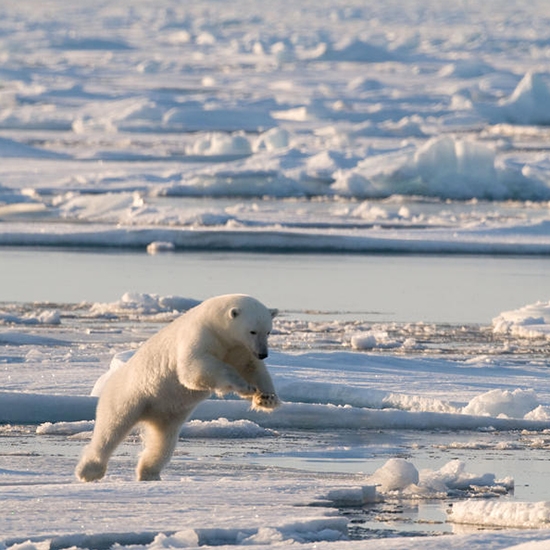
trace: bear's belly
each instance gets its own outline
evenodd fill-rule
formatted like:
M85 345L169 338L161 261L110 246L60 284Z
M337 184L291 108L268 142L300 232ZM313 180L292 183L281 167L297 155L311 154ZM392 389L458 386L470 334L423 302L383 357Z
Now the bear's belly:
M212 392L206 391L197 391L186 388L177 381L173 381L162 385L150 398L145 406L144 415L144 419L159 420L165 420L167 421L180 419L183 422L191 413L198 404L209 397Z

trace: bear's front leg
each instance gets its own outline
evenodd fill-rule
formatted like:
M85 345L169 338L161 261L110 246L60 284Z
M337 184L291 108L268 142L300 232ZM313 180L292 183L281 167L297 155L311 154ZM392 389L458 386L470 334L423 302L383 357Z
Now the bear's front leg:
M244 379L232 366L222 361L211 355L207 355L199 359L198 358L183 365L178 365L178 377L181 384L189 389L199 391L208 391L215 392L219 394L235 393L246 398L250 398L258 392L258 388Z
M273 382L264 362L256 358L252 358L246 367L241 369L243 376L248 383L258 388L258 389L251 398L253 410L260 410L270 412L277 408L281 403L276 393ZM243 396L249 399L251 397Z

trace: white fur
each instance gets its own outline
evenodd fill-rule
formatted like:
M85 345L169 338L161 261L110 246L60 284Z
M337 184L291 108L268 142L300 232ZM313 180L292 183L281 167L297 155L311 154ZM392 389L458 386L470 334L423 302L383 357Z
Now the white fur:
M215 392L221 395L232 392L252 401L252 408L269 411L280 405L271 378L262 360L267 356L267 339L277 310L270 310L254 298L243 295L226 295L209 299L187 312L146 341L129 361L113 372L104 386L97 406L95 427L90 445L85 450L76 470L76 476L83 481L94 481L104 476L109 458L115 449L137 423L143 423L144 449L140 457L136 471L138 480L159 480L162 468L169 462L176 444L181 426L198 404Z

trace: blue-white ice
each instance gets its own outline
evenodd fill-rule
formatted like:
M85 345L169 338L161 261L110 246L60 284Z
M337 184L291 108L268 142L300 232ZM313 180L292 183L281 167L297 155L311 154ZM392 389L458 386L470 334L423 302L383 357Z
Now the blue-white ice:
M550 82L546 67L544 2L502 3L464 8L449 7L432 0L367 6L349 1L335 8L332 2L286 3L279 13L257 2L226 5L166 0L152 7L145 3L79 3L68 8L62 3L25 2L2 7L2 95L0 103L0 244L25 245L145 247L160 240L178 249L296 250L547 253L550 248L549 233L550 166L547 147Z
M387 1L368 5L358 1L259 2L82 0L78 2L24 0L0 5L0 246L130 248L156 253L198 250L516 254L547 254L550 250L549 60L547 2L511 0L458 4L435 0ZM550 425L550 388L547 371L550 307L547 294L495 310L485 326L447 326L420 322L366 321L288 310L276 323L269 365L285 405L270 417L251 412L237 399L208 401L195 411L162 484L136 484L131 479L139 442L131 436L103 483L84 485L74 482L72 470L92 428L95 381L147 337L204 296L187 292L185 275L182 279L176 296L127 293L79 303L33 303L34 297L19 299L0 303L0 549L27 550L64 547L153 549L212 545L340 550L358 548L509 548L524 542L537 549L549 545L546 458ZM435 498L453 503L452 513L437 518L453 536L349 541L349 519L336 510L402 499L423 503ZM42 277L38 259L34 281Z

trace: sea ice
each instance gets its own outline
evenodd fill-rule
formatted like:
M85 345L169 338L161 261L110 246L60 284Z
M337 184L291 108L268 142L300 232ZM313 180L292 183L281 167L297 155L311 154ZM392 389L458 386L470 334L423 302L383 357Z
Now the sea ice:
M392 491L402 491L413 485L417 485L419 481L419 472L413 464L404 459L398 458L392 458L387 461L386 464L373 473L368 479L369 483L378 487L380 491L384 493Z
M529 72L522 79L510 97L500 102L505 118L509 121L515 123L529 125L545 125L550 124L550 114L548 111L547 106L550 101L550 86L548 78L549 75L536 72Z
M156 1L30 1L1 3L2 47L0 54L0 246L59 247L206 250L516 254L547 254L550 250L550 213L548 23L547 0L450 3L437 0L365 2L320 0L266 2ZM538 461L515 460L548 449L550 391L545 354L550 331L550 306L545 300L497 315L492 326L497 347L484 339L486 361L460 359L464 334L451 352L437 348L432 334L415 342L388 329L303 328L300 354L289 341L294 319L283 319L270 366L286 404L272 416L254 414L238 400L208 400L184 428L184 437L202 441L198 457L180 454L167 482L138 486L123 476L124 452L107 481L82 488L71 480L76 449L70 439L89 430L97 399L87 395L113 353L112 368L128 358L117 352L138 346L144 334L198 303L190 299L157 295L146 289L113 302L53 307L2 308L0 420L2 425L1 497L3 508L1 549L36 550L50 547L155 549L204 545L301 547L305 550L487 548L548 548L548 502L482 498L456 502L455 494L502 494L511 488L512 480L466 473L464 460L418 471L412 462L393 459L376 474L394 494L416 499L440 493L453 500L452 523L515 529L446 536L348 541L348 518L335 514L335 505L370 504L373 490L363 475L320 470L346 467L403 452L419 454L418 438L428 445L451 430L497 435L488 444L494 465L529 464L534 469ZM483 444L448 445L423 453L470 452L483 461ZM332 451L323 441L347 434L368 440ZM273 449L282 431L290 433L282 456L294 466L286 469ZM237 437L254 437L254 448L234 460ZM544 476L518 469L523 488L540 484ZM206 447L217 437L228 439L207 456ZM323 335L335 352L315 350ZM359 279L357 292L372 282L367 273ZM307 505L327 494L323 507ZM177 255L146 259L158 264ZM406 271L403 288L414 286ZM294 467L300 452L307 458Z
M467 406L462 409L462 414L498 417L523 418L536 409L540 404L538 399L534 390L523 390L518 388L512 391L495 389L475 397L471 400Z
M522 502L512 501L471 499L454 503L448 520L454 523L495 527L520 528L547 528L550 523L550 502L546 501L540 502Z
M516 310L506 311L501 313L493 319L493 331L496 333L509 334L520 337L527 338L550 338L550 302L539 301L539 302L524 306Z

